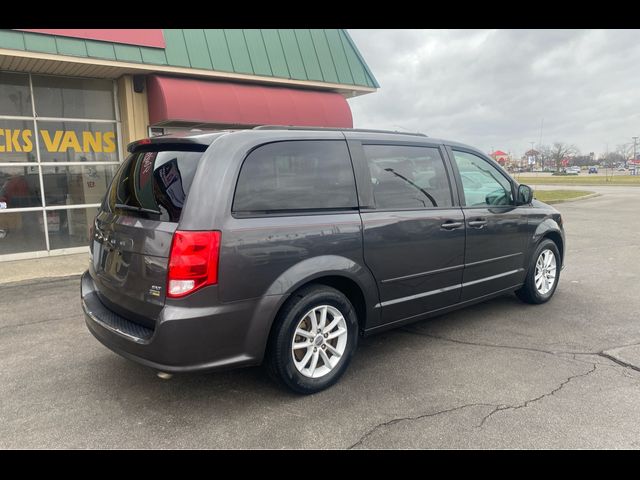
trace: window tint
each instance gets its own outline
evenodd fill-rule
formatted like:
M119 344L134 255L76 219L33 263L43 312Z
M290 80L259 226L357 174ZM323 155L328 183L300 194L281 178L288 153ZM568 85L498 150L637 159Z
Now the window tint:
M373 189L373 194L376 208L381 209L427 208L444 207L452 206L452 197L448 178L439 149L431 147L399 146L382 145L362 145L369 168Z
M161 221L178 222L198 164L203 152L181 151L152 151L134 153L127 158L112 183L107 198L111 210L127 215L156 219Z
M465 201L465 206L504 205L512 204L512 197L511 184L498 169L483 159L476 155L464 152L454 151L454 158L459 170L463 186Z
M287 141L263 145L249 154L243 163L237 184L233 206L233 211L239 213L255 213L293 211L306 211L353 208L357 206L357 201L354 176L345 141Z

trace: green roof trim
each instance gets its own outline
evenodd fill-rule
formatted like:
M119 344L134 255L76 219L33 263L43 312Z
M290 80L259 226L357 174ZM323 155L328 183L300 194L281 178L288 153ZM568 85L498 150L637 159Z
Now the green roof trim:
M241 29L232 30L211 29L163 29L166 49L144 47L10 30L0 30L0 48L16 50L162 66L168 66L280 78L379 88L378 83L346 30L340 29Z

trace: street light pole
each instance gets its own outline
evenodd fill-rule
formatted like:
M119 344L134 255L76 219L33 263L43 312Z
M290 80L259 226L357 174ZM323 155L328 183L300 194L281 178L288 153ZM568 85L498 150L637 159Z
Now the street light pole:
M533 158L534 162L534 166L537 161L537 157L533 155L534 146L535 142L533 141L528 143L532 144L531 145L531 148L530 153L531 151L531 155ZM529 158L526 159L529 161Z

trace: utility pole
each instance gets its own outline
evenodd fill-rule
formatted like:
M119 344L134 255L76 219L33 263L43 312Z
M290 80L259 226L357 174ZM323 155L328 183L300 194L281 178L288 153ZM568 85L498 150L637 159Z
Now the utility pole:
M609 163L608 154L608 143L605 144L606 149L605 158L605 182L608 182L608 167Z
M537 144L541 145L542 143L542 134L543 130L544 118L542 118L541 123L540 132L539 143Z
M533 155L534 146L535 142L533 141L528 143L532 144L531 145L531 156L533 156L533 164L534 166L537 161L537 157ZM526 159L529 161L529 158Z
M633 136L635 137L632 137L633 141L633 164L634 168L633 173L636 174L637 174L636 154L636 141L638 137L637 136Z

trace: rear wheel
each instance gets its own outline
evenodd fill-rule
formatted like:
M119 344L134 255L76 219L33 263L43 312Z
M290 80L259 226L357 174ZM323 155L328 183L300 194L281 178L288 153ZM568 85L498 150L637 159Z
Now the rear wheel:
M267 358L267 366L271 375L291 389L299 393L308 394L318 392L336 383L348 366L357 344L358 334L358 323L354 308L346 297L340 292L330 287L322 285L311 285L296 292L279 313L268 347Z
M524 286L515 292L518 297L524 302L534 304L539 304L547 302L553 295L557 287L560 273L560 255L556 243L549 239L543 239L533 253Z

